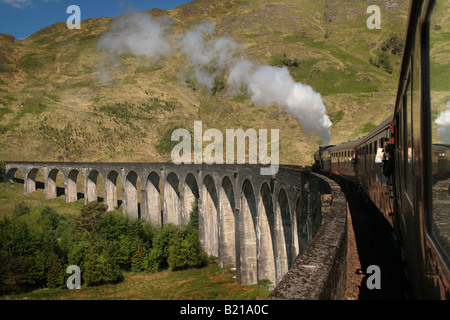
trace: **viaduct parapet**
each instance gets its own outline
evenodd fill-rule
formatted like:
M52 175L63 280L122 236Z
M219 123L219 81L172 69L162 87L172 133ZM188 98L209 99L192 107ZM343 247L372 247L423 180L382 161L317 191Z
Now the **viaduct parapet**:
M313 299L342 298L345 290L347 240L346 235L346 206L345 197L336 183L305 168L294 166L280 166L277 175L265 176L260 174L261 165L237 164L210 165L204 164L140 163L40 162L6 162L6 181L13 182L16 172L20 171L24 180L24 191L27 195L37 189L36 176L43 176L46 200L58 197L57 177L63 175L66 202L76 202L84 193L84 203L98 200L98 187L102 185L103 201L111 211L122 205L123 214L130 219L141 219L159 226L170 224L181 226L187 224L194 200L198 198L200 238L203 248L208 254L218 257L220 267L236 266L237 280L242 284L255 284L264 279L270 280L276 287L270 299ZM79 190L82 183L84 190Z

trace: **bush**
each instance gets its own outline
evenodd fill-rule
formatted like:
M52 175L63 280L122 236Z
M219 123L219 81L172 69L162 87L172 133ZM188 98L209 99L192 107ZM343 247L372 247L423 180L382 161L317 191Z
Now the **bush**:
M149 256L145 259L147 267L149 271L153 271L163 269L168 267L168 259L170 251L171 242L178 232L177 228L173 225L167 225L162 227L156 235L153 241L153 246L152 250L148 254Z
M171 139L173 131L179 128L182 128L182 126L175 126L168 129L162 134L161 134L159 139L156 145L155 144L156 151L160 154L170 154L172 150L179 142L180 141L172 141Z
M107 211L107 207L105 204L95 201L87 204L81 209L81 213L74 221L75 227L78 232L94 232L98 231L99 225L101 219L103 214Z
M189 267L188 258L188 253L187 248L180 233L176 232L173 236L169 249L169 253L168 257L167 262L169 266L172 270L180 270L185 269Z
M14 209L13 210L13 217L19 217L24 215L28 215L31 211L31 208L23 201L15 205Z
M134 242L135 246L135 249L132 255L131 262L131 270L135 271L136 272L145 270L145 260L147 253L148 252L144 242L141 238L136 237Z
M123 279L123 275L119 269L118 265L115 262L110 253L110 250L100 250L101 245L91 242L89 246L88 251L86 257L86 261L84 265L84 270L82 270L82 276L85 283L89 286L93 286L111 283L115 283L119 282Z
M51 225L53 230L55 230L58 226L60 221L66 220L68 219L64 216L59 214L53 209L47 206L40 211L41 216L49 221Z
M178 259L184 259L183 263L178 262L178 267L187 268L199 268L205 266L208 262L208 256L204 252L200 242L199 233L198 199L196 197L190 213L190 219L188 224L183 238L179 247L178 252L173 249L178 255Z

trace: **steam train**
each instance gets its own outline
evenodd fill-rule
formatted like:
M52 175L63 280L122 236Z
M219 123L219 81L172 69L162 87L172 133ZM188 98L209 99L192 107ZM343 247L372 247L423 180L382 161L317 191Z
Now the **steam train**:
M444 36L450 32L450 0L411 0L404 50L396 99L394 113L363 138L336 145L323 146L315 153L313 169L350 183L372 202L390 225L394 235L398 235L400 240L414 299L450 299L450 293L450 76L450 47ZM389 176L383 175L383 164L376 157L390 145L393 149L394 172Z

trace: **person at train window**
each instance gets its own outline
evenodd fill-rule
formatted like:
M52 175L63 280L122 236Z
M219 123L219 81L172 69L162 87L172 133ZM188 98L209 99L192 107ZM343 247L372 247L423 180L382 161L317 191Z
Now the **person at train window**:
M350 163L352 164L356 164L356 153L353 153L350 159Z
M393 173L395 164L394 159L394 145L392 144L387 144L384 150L382 162L383 175L387 177L388 177Z

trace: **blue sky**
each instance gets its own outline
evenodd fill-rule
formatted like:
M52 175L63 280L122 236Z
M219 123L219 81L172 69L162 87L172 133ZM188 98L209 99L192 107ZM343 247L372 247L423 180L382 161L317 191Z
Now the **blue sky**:
M79 5L81 12L81 21L89 18L108 17L114 17L123 14L133 12L138 12L154 8L169 9L174 8L182 4L191 2L193 0L0 0L0 33L5 33L13 35L17 39L22 39L27 37L41 29L56 22L65 22L72 15L67 13L67 8L71 5Z

